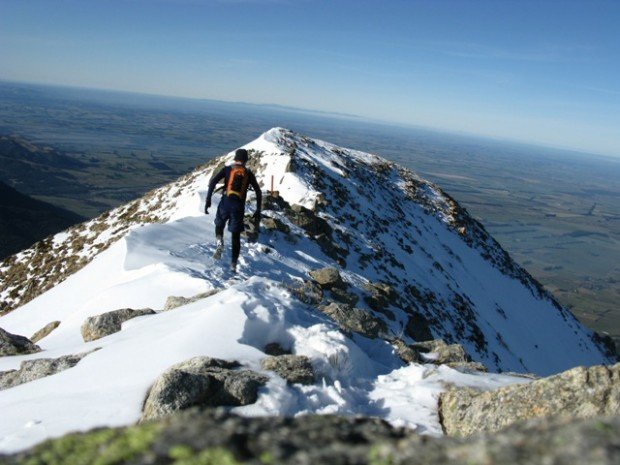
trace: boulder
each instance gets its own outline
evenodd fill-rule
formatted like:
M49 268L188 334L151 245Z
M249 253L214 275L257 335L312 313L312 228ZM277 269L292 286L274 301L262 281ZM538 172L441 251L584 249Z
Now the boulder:
M407 363L422 363L422 360L420 358L420 353L409 346L401 339L394 339L390 341L395 350L397 356L402 360Z
M92 463L106 463L143 465L152 464L245 464L252 465L267 464L290 465L326 464L343 465L503 465L564 464L617 465L620 461L620 416L571 421L562 420L529 422L516 425L496 434L482 434L468 438L435 437L425 436L404 428L395 428L377 418L350 418L332 415L302 415L294 417L240 417L221 408L204 411L192 410L183 412L164 421L120 428L100 428L90 432L73 434L45 442L31 449L0 458L3 464L10 465L43 463L70 465Z
M421 363L428 364L445 365L463 372L486 372L487 368L481 363L472 361L461 346L457 344L448 345L442 340L429 341L407 345L402 339L394 339L390 341L400 359L407 363Z
M0 329L0 356L21 355L35 353L41 351L40 347L36 345L26 337L10 333L1 328Z
M343 331L348 332L356 332L369 338L376 338L387 332L387 327L383 321L375 317L367 311L356 308L346 304L336 303L332 303L328 305L319 307L319 310L334 320Z
M342 288L346 287L346 285L342 279L340 273L336 268L330 267L327 267L315 270L309 272L310 277L323 289Z
M166 311L204 299L216 294L221 290L219 289L213 289L211 290L197 294L191 297L173 296L168 297L162 311Z
M276 218L268 217L264 217L261 221L261 227L266 230L273 231L278 231L287 234L290 232L289 226L284 223Z
M319 285L310 281L305 281L299 282L297 281L287 286L288 290L299 300L307 304L317 306L323 301L323 291Z
M267 378L253 371L235 369L241 366L236 362L228 361L206 357L196 357L173 366L161 375L149 390L144 403L141 421L147 421L162 417L193 407L203 408L222 406L238 406L251 404L256 401L259 387L267 382Z
M121 330L122 323L133 318L145 315L156 314L151 308L139 309L133 309L125 308L86 318L81 328L81 332L84 342L92 341L117 332Z
M310 236L317 236L321 234L325 234L331 237L332 233L332 228L326 220L316 215L316 213L305 207L297 204L291 206L290 210L286 210L285 213L291 222L306 231Z
M49 323L45 326L39 330L30 338L32 342L36 343L48 335L55 329L59 326L61 322L59 321L54 321Z
M386 307L396 302L397 298L397 293L390 285L380 282L368 283L364 284L364 288L368 293L368 295L364 296L364 301L368 304L370 308L376 311L381 311Z
M314 384L315 380L315 375L314 370L309 358L305 356L289 355L281 355L266 358L262 360L261 365L264 370L273 371L289 383L293 384L297 383L302 384Z
M471 359L460 344L447 344L441 339L414 343L409 347L418 352L420 360L426 363L454 365L464 364L472 362Z
M284 348L278 343L276 342L267 343L263 351L268 355L274 356L291 354L291 351Z
M516 422L534 418L556 416L566 416L572 418L590 418L600 415L620 415L620 363L612 366L577 367L557 375L521 384L506 386L492 391L482 392L469 388L453 389L441 394L439 402L439 413L445 433L452 435L466 436L479 431L496 431Z
M333 287L329 292L329 296L332 300L354 306L356 305L359 299L357 295L349 293L342 289L337 287Z
M52 375L70 368L74 367L80 360L94 351L87 352L75 355L68 355L53 359L49 358L22 361L19 370L13 370L0 372L0 390L8 389L21 384Z

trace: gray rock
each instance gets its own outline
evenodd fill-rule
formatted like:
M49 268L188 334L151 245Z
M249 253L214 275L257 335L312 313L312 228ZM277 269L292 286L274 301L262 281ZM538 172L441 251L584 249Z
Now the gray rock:
M508 386L492 391L482 392L468 388L454 389L441 394L439 404L439 411L443 427L447 434L465 436L480 431L496 431L516 422L534 418L560 415L572 418L590 418L600 415L620 415L620 363L612 366L578 367L554 376L540 379L527 383Z
M156 314L151 308L139 309L133 309L125 308L86 318L81 328L81 332L84 342L92 341L117 332L121 330L122 323L133 318L145 315Z
M30 450L0 458L3 464L41 463L75 465L100 461L102 452L121 450L125 455L113 463L137 465L179 463L187 464L304 465L322 464L345 465L547 465L587 464L592 465L617 465L620 461L620 417L570 421L539 421L516 425L496 434L483 434L465 439L421 436L410 430L392 427L385 422L375 418L347 418L328 415L312 415L293 417L239 417L219 408L200 412L193 408L160 422L119 429L101 429L88 433L79 433L44 443Z
M620 463L620 417L599 417L586 420L560 419L541 419L514 425L500 432L480 434L464 439L449 438L433 439L427 442L418 437L411 436L399 441L396 447L385 443L377 446L373 451L373 464L408 465L548 465L568 465L572 464L609 465Z
M284 348L278 343L276 342L267 343L263 351L268 355L274 356L291 354L291 351Z
M310 281L305 281L301 282L295 282L287 286L288 290L297 298L304 303L315 306L320 304L323 299L323 291L319 285Z
M30 338L33 343L35 343L39 341L48 335L55 329L59 326L61 322L59 321L53 321L48 324L39 330Z
M379 282L374 283L365 283L364 288L369 294L363 298L372 310L379 311L388 306L395 303L397 299L397 294L391 286L385 283Z
M422 363L419 351L413 349L409 346L401 339L394 339L390 341L395 350L397 356L402 360L407 363Z
M319 310L334 320L343 331L348 332L356 332L370 338L376 338L387 332L387 328L384 322L375 317L367 311L352 307L350 305L337 303L332 303L328 305L319 307Z
M356 305L359 299L357 295L349 293L344 290L340 288L334 287L329 291L329 295L331 299L338 302L347 304L352 306Z
M447 344L441 339L415 343L410 346L413 350L417 351L420 355L420 359L426 363L441 364L454 364L456 365L469 363L472 361L460 344Z
M488 372L487 367L483 364L479 362L451 362L446 364L448 366L454 369L465 373L478 372Z
M445 365L463 372L486 372L487 368L481 363L471 361L461 345L456 344L448 345L442 340L427 341L422 343L416 343L408 345L400 339L394 339L390 341L400 359L408 363L419 363Z
M261 219L261 225L264 229L272 231L278 231L287 234L290 232L289 226L284 223L276 218L266 217Z
M346 287L346 285L342 279L340 273L336 268L330 267L327 267L315 270L309 272L310 277L323 289L331 289L335 287L342 288Z
M41 351L40 347L36 345L26 337L10 333L1 328L0 329L0 356L21 355L35 353Z
M13 370L0 372L0 390L8 389L16 386L25 383L61 372L74 366L83 358L94 351L90 351L81 354L64 356L54 359L47 358L23 361L18 370Z
M213 289L202 293L197 294L191 297L173 296L168 297L162 311L166 311L204 299L214 295L221 291L218 289Z
M267 382L267 378L255 372L248 370L236 370L239 366L238 362L233 362L207 357L196 357L171 367L158 378L148 392L143 407L141 421L146 421L166 416L192 407L207 408L207 407L248 405L256 401L259 387Z
M308 357L304 356L290 355L281 355L266 358L262 360L261 365L264 370L273 371L290 383L309 384L314 384L315 380L315 375L313 367Z

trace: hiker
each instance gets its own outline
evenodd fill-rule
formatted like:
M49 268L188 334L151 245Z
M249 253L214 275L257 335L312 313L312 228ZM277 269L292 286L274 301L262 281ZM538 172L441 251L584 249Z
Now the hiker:
M215 230L217 245L214 255L214 259L220 259L223 251L224 244L223 240L224 228L227 222L232 238L232 250L231 271L236 273L237 262L240 251L240 236L244 229L244 211L248 187L251 186L256 194L257 207L254 216L255 221L260 221L262 196L260 188L252 171L245 166L248 159L248 152L244 149L236 150L233 164L225 167L210 180L205 206L205 214L208 214L208 210L211 206L211 198L216 185L220 180L224 179L224 191L217 209L215 220Z

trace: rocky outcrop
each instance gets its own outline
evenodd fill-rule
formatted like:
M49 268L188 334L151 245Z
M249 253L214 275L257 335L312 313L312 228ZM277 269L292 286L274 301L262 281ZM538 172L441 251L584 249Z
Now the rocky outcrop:
M164 306L163 311L166 311L204 299L216 294L221 290L219 289L213 289L202 293L197 294L191 297L173 296L168 297L166 301Z
M462 364L471 362L471 358L467 354L464 349L460 344L447 344L441 339L414 343L410 347L419 354L420 359L426 361L427 363L442 364Z
M281 355L279 356L273 356L262 360L261 365L264 370L273 371L288 382L292 384L298 383L301 384L313 384L315 381L315 375L314 370L309 358L305 356L289 355Z
M290 349L285 349L282 345L276 342L271 342L266 344L263 350L267 355L275 356L292 354L291 353Z
M53 359L47 358L23 361L18 370L13 370L0 372L0 390L12 388L18 385L58 373L67 369L74 367L80 360L94 351L90 351L81 354L64 356Z
M373 316L370 312L356 308L346 304L336 303L332 303L328 305L319 307L319 310L334 320L340 328L345 332L356 332L369 338L376 338L387 332L387 328L384 322Z
M394 339L390 341L400 359L408 363L419 363L441 365L445 365L463 371L479 371L486 372L487 368L482 364L477 362L473 362L467 354L462 346L458 344L447 344L442 340L435 340L416 343L408 345L400 339Z
M319 269L310 271L309 274L312 279L323 289L342 288L346 286L339 272L336 268L330 267L326 267Z
M390 427L386 422L373 418L346 418L328 415L311 415L292 418L278 417L245 418L230 414L221 408L202 412L193 410L176 415L158 423L149 423L121 429L100 429L87 433L80 433L49 441L31 450L0 459L6 465L29 463L74 465L92 463L145 465L149 464L306 465L311 464L358 465L502 465L564 464L615 465L620 462L620 417L602 418L574 421L539 421L516 425L497 434L483 434L465 439L421 436L410 430Z
M600 415L620 415L620 363L612 366L578 367L554 376L537 380L527 383L508 386L491 391L482 392L468 388L453 389L441 394L439 402L439 412L444 431L450 435L466 436L479 431L496 431L516 422L533 418L555 416L566 416L572 418L590 418Z
M169 415L173 413L193 407L204 408L222 406L238 406L251 404L256 401L259 387L267 382L267 378L250 370L239 370L240 365L236 362L227 361L208 357L196 357L171 367L158 378L148 392L143 407L141 421L151 420Z
M10 333L0 328L0 356L21 355L35 353L41 351L40 347L36 345L26 337Z
M322 302L324 295L323 291L319 285L311 281L297 281L287 286L288 290L299 300L304 303L315 306L319 305Z
M156 314L151 308L139 309L131 309L127 308L113 311L87 318L81 328L82 339L86 342L92 341L117 332L121 330L122 323L134 318L145 315Z
M30 339L34 344L39 341L48 335L60 325L61 321L52 321L42 328L35 333L33 335Z

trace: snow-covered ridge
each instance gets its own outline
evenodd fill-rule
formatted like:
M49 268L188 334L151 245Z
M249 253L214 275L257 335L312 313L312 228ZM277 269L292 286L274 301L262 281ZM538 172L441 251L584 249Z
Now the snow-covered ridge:
M560 371L575 364L601 361L600 350L589 333L493 240L479 223L439 188L406 169L375 155L343 148L275 127L244 147L251 152L251 164L264 191L274 189L290 205L301 205L313 211L330 226L329 248L319 243L322 252L345 267L350 282L359 287L370 282L384 282L396 290L396 300L381 311L391 331L412 341L430 335L463 344L472 357L495 369L547 373ZM5 313L41 294L80 269L100 253L133 230L149 223L169 223L183 218L201 217L206 187L211 176L232 159L232 152L211 162L174 182L151 192L144 197L39 243L0 264L0 298ZM287 223L291 222L279 213L267 213ZM292 225L294 233L301 235L305 232ZM289 274L283 281L297 278ZM564 329L550 338L560 327Z
M435 338L462 344L470 356L492 370L551 374L574 366L611 363L589 331L581 325L514 262L468 213L436 186L379 156L342 148L276 127L245 146L251 153L250 164L265 192L274 189L280 197L265 196L263 230L256 243L244 242L238 276L231 280L226 271L226 259L213 261L214 241L213 216L202 213L209 178L232 159L232 152L141 198L46 240L0 264L0 295L6 315L0 317L0 328L28 336L52 321L60 321L60 326L38 343L44 351L33 355L0 358L0 371L16 369L22 360L82 353L100 347L69 370L0 392L0 452L21 449L47 437L103 425L125 425L137 421L145 394L155 378L171 365L199 355L235 360L259 372L266 344L275 342L295 354L309 357L320 381L310 386L288 385L272 372L256 404L234 409L243 415L289 415L323 413L375 415L424 433L441 434L436 405L437 394L449 383L491 388L525 380L500 374L463 373L444 366L403 363L392 345L398 339L406 343ZM372 314L386 329L377 339L346 333L316 306L305 303L289 288L308 280L309 271L327 266L337 266L347 286L344 292L326 291L322 302L341 299ZM149 307L158 312L123 323L122 331L92 342L83 342L79 328L87 317L118 309ZM166 312L162 311L168 296L189 296L216 290L214 295ZM247 207L249 214L255 207L251 197Z

